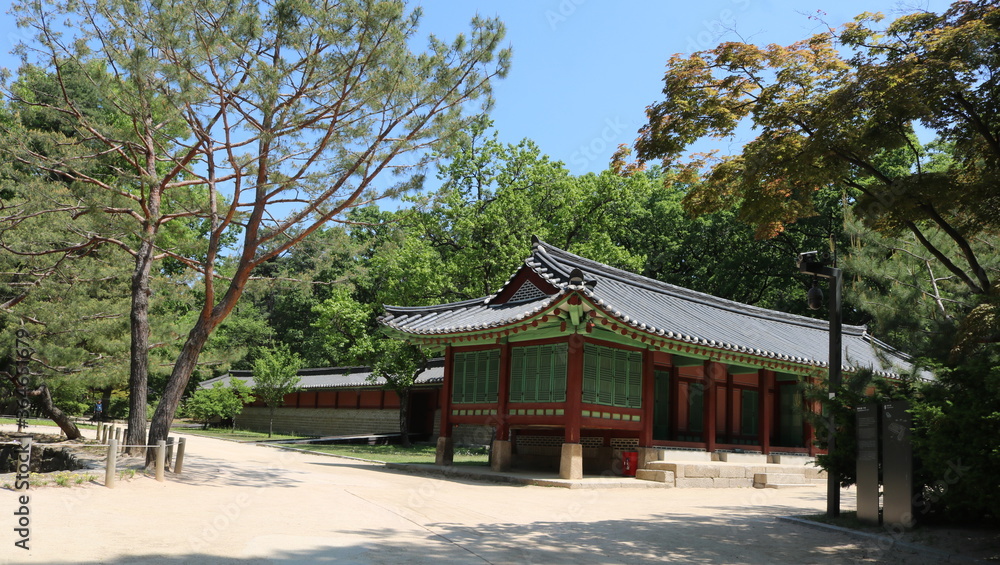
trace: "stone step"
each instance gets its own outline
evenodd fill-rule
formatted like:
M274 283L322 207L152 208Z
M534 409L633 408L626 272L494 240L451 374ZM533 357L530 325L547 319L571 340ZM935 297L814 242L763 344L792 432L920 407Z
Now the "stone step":
M816 458L804 455L772 454L768 456L768 463L785 465L806 466L811 466L814 462Z
M730 478L716 477L714 478L702 477L696 478L677 478L674 485L678 488L749 488L753 486L753 479L745 478Z
M710 462L713 460L713 455L711 452L703 451L674 449L661 449L658 460L670 462L689 462L693 463Z
M715 455L718 461L732 463L762 465L768 463L768 456L761 453L742 453L720 452L716 452Z
M813 482L800 473L755 473L753 480L753 484L755 488L788 488L794 486L814 486Z
M808 479L820 479L824 480L827 478L827 474L825 470L818 467L807 466L803 468L804 470L804 476Z
M636 479L665 483L673 487L675 482L675 477L672 471L648 469L638 469L636 473Z

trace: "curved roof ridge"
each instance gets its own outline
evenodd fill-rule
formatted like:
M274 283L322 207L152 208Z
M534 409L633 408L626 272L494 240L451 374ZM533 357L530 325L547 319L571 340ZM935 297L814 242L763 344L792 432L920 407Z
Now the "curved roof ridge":
M463 301L441 304L426 306L399 306L382 304L387 314L391 311L406 312L416 312L439 311L451 309L455 307L462 307L483 302L484 297L469 299Z
M829 329L829 321L768 309L731 300L696 291L612 267L574 254L537 239L533 246L541 261L545 260L540 255L546 255L550 260L545 262L551 265L554 262L563 261L581 269L586 274L600 274L627 284L644 288L651 291L669 294L683 299L726 310L755 317L821 329ZM844 334L861 335L866 333L866 327L843 324L842 329ZM564 265L558 265L559 270L568 272ZM593 290L600 291L599 283Z

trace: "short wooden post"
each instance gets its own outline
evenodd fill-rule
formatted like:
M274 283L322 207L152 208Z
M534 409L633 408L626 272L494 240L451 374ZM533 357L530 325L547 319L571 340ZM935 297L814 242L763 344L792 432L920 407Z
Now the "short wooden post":
M98 421L96 424L96 441L99 443L103 443L102 438L102 424Z
M117 440L112 439L108 448L106 467L105 486L108 488L114 488L115 486L116 462L117 452Z
M128 436L129 428L124 428L122 436L122 444L120 450L123 454L127 450L128 440Z
M175 437L168 437L166 441L166 450L165 465L167 470L170 470L173 461L174 445Z
M176 459L173 472L178 475L182 472L185 447L186 442L186 438L182 437L178 440Z
M165 443L164 439L157 442L156 453L156 463L155 476L157 481L162 482L164 481L164 461L166 453Z
M110 428L111 427L102 423L102 438L101 442L104 444L108 444L108 435Z
M114 428L114 439L116 443L116 444L120 445L122 443L121 438L122 440L121 435L122 429L120 428Z

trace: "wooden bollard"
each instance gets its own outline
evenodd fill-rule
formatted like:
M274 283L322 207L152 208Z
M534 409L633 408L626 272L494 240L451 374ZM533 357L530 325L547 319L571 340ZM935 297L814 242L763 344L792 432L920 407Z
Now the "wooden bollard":
M109 425L102 425L102 443L106 444L108 443L110 427Z
M122 442L121 434L122 430L121 428L114 428L114 439L117 445L119 445L124 442Z
M115 486L116 462L117 452L117 441L113 439L109 443L106 466L105 486L108 488L114 488Z
M102 425L99 421L96 424L96 441L99 443L103 443L102 440Z
M164 440L160 440L157 442L156 453L156 463L155 476L157 481L162 482L164 481L164 468L166 449Z
M165 465L167 470L170 470L173 461L174 443L175 437L168 437L166 441L166 450Z
M178 441L176 460L174 466L173 472L178 475L181 474L183 466L183 460L186 442L186 438L181 437Z

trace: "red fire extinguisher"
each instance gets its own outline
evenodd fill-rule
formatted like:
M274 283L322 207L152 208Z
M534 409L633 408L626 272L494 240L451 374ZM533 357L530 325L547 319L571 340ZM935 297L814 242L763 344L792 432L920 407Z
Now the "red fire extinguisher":
M634 451L623 452L623 476L635 476L638 463L638 452Z

